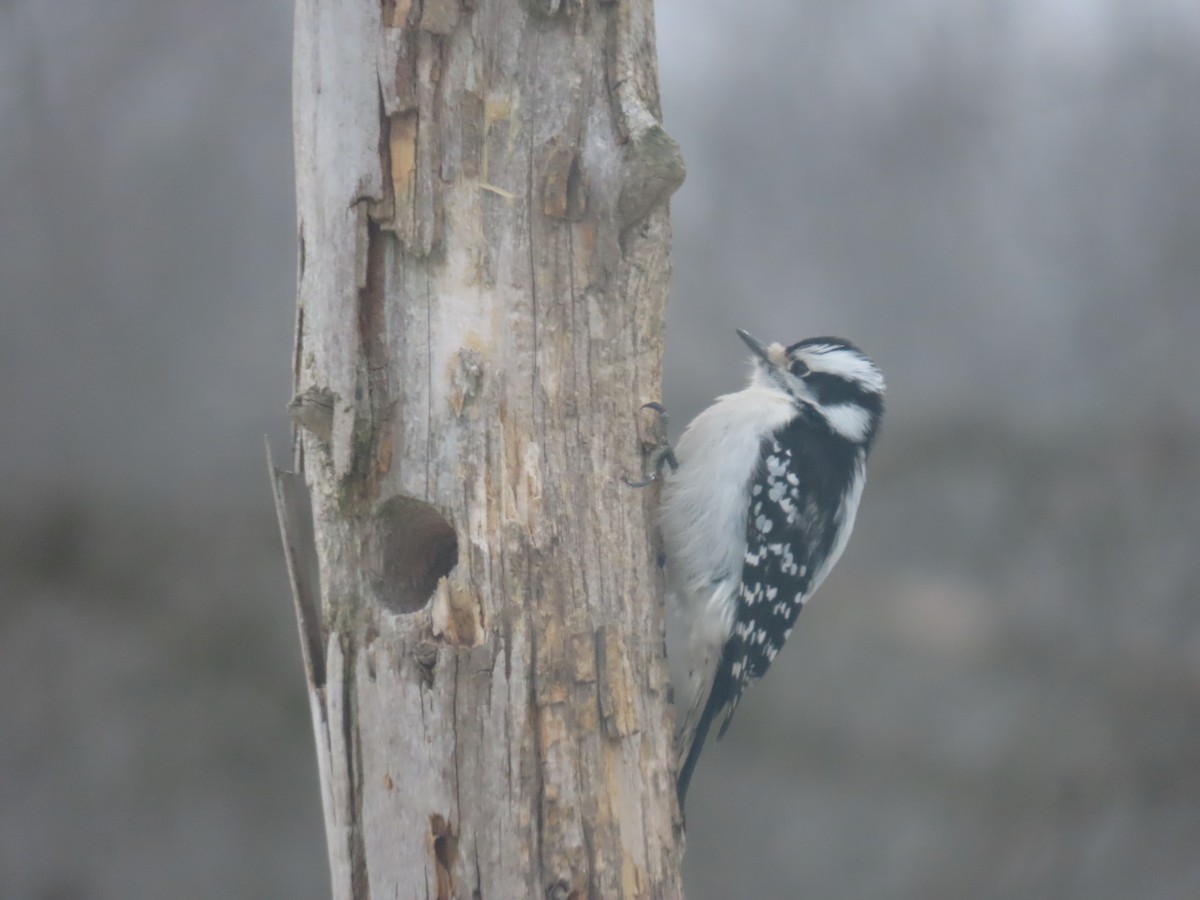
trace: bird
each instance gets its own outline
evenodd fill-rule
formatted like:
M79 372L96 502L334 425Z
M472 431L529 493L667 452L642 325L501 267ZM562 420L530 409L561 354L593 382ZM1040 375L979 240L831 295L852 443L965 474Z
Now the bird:
M866 464L881 425L886 384L880 368L852 342L838 337L813 337L787 345L762 342L740 328L736 333L752 351L750 381L742 390L720 396L689 423L675 446L657 454L671 466L663 472L659 519L670 605L687 632L683 657L691 697L676 734L677 799L682 812L690 782L711 726L720 718L718 737L724 736L746 687L765 674L791 632L800 611L842 555L853 528L866 476Z

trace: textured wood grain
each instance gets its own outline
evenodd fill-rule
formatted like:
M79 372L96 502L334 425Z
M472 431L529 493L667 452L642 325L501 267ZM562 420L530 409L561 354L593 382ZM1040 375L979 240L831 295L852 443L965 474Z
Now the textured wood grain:
M665 202L684 175L678 148L660 127L650 2L450 0L297 0L295 51L295 138L301 266L295 368L296 463L311 493L313 530L308 549L320 572L320 622L300 623L313 664L308 665L335 897L680 897L681 838L674 798L662 606L648 526L652 497L626 488L620 476L639 471L636 409L659 396L670 238ZM279 491L290 565L301 554Z

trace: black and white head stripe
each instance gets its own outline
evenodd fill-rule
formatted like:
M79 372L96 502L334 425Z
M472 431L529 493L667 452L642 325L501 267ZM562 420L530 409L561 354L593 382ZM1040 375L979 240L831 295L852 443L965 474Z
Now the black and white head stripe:
M886 384L882 373L872 360L853 344L841 338L829 337L819 337L804 340L791 345L786 350L787 359L793 365L797 362L803 363L811 375L810 383L834 385L840 382L844 387L857 389L854 395L871 394L882 395L886 390Z
M815 410L833 434L852 443L870 445L874 440L883 411L883 397L886 387L882 372L864 353L851 343L840 338L820 337L798 342L785 349L777 345L766 359L767 376L801 403Z

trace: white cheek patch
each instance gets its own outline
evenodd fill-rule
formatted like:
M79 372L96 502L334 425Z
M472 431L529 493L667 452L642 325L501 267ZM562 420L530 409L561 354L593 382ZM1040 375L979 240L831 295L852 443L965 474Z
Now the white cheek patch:
M872 362L859 354L842 348L828 348L819 346L810 349L802 356L812 371L836 375L853 382L858 382L868 391L881 394L885 392L886 386L881 372Z
M864 440L870 426L871 414L860 405L851 403L819 407L831 429L847 440L856 443Z

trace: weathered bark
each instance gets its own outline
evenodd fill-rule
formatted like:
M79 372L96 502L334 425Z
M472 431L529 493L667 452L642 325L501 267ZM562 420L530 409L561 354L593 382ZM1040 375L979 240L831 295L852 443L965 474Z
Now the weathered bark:
M684 176L678 148L660 128L650 0L423 0L297 0L294 91L300 262L295 368L296 476L276 472L275 487L300 623L317 743L335 897L681 897L679 824L674 799L662 605L648 526L651 498L620 483L639 468L635 410L659 395L670 243L665 201Z

